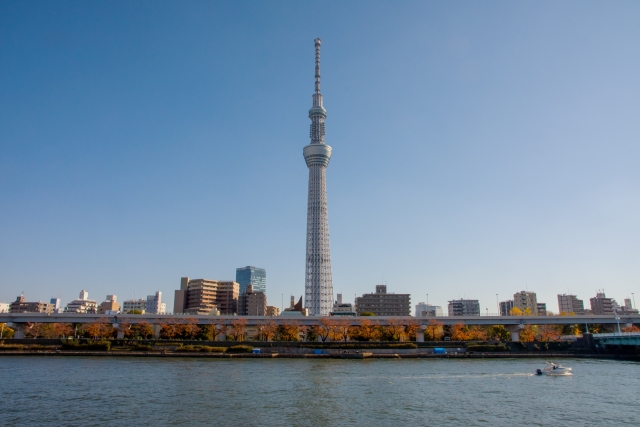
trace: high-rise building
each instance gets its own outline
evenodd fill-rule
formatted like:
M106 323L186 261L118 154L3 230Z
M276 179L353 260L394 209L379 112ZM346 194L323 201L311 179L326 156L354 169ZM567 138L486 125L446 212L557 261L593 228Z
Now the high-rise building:
M479 300L458 299L460 300L453 300L448 302L448 316L480 316L480 309Z
M246 288L244 294L240 294L238 298L238 315L257 316L265 316L267 313L267 300L265 292L254 292L253 286L249 284Z
M97 313L97 307L98 305L96 301L88 299L88 293L86 290L82 290L79 294L79 298L68 303L64 311L71 313L93 314Z
M54 305L49 303L45 303L40 301L36 302L26 302L23 294L17 297L16 301L12 302L9 307L9 313L52 313L54 309Z
M267 306L266 311L266 316L279 316L280 314L280 308L273 306Z
M443 311L441 306L436 306L422 302L419 302L415 307L415 317L426 317L443 316Z
M162 303L162 292L158 291L153 295L148 295L145 306L145 312L148 314L166 314L166 303Z
M127 314L134 314L132 313L141 314L146 314L146 300L142 298L139 299L125 300L122 306L122 313Z
M106 295L106 301L102 302L98 307L97 312L99 314L107 314L118 313L120 310L120 305L117 301L117 295Z
M514 307L519 308L525 314L533 315L537 315L537 296L535 292L522 291L514 294Z
M239 291L240 295L244 294L248 285L253 286L253 292L261 292L266 293L266 269L258 268L251 266L236 269L236 282L240 285Z
M500 316L510 316L511 314L511 310L513 309L514 305L514 304L513 300L507 300L499 303L500 311Z
M180 290L176 290L174 304L174 314L182 313L203 315L216 314L230 315L237 314L238 310L239 283L231 281L222 281L206 279L190 279L184 276L181 280L181 285Z
M613 315L617 304L614 299L610 298L606 298L604 291L600 292L597 292L596 297L590 299L591 310L594 315Z
M546 303L537 302L537 315L540 316L546 316L547 314Z
M386 285L376 285L376 292L363 295L355 299L356 308L356 312L359 316L364 312L372 313L376 316L411 316L410 294L401 294L387 293L387 289Z
M326 111L323 106L323 100L320 88L320 55L321 39L317 38L315 42L316 61L315 68L315 92L312 96L312 107L309 111L309 118L311 119L310 134L311 143L302 150L309 171L307 224L305 271L305 306L313 316L328 316L333 306L333 292L328 221L328 214L326 190L326 171L333 149L325 143L325 125Z
M573 313L577 315L584 315L584 304L583 300L578 299L576 295L558 294L557 296L558 302L559 314L565 313L568 314Z

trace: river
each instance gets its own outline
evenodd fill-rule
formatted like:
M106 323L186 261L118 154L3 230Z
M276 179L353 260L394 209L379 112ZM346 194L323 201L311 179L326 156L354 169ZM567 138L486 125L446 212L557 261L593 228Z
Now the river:
M11 426L344 426L350 425L375 426L640 426L640 363L583 359L562 359L561 364L574 368L572 377L541 377L532 375L536 368L545 366L543 359L381 359L359 360L143 358L0 356L0 426Z

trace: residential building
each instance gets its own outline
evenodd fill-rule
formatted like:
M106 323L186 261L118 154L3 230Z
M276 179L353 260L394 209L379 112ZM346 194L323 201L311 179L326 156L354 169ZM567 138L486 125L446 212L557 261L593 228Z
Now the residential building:
M448 302L448 316L480 316L480 306L478 300L462 299L457 300L453 300Z
M107 295L105 301L101 303L97 310L98 314L105 314L118 313L120 310L120 305L117 301L117 295Z
M162 292L158 291L153 295L148 295L146 301L145 310L147 314L166 314L166 303L162 302Z
M236 269L236 281L239 285L239 294L241 295L245 293L248 285L252 285L254 292L261 292L266 293L266 270L252 266L248 266Z
M441 306L436 306L424 303L425 302L419 302L415 307L415 317L426 317L443 316L443 311Z
M514 301L512 300L507 300L499 303L500 311L500 316L509 316L511 315L511 311L514 307Z
M356 316L356 312L353 304L343 302L342 294L337 294L337 298L330 313L331 316Z
M638 314L638 310L633 308L632 304L631 299L627 298L628 299L624 299L624 305L616 308L616 310L618 314L623 315L634 314Z
M266 311L266 316L279 316L280 314L280 308L273 306L267 306Z
M68 303L65 308L64 312L70 313L89 314L93 314L97 313L97 302L93 300L89 300L88 296L88 292L86 290L82 290L79 294L79 298Z
M239 295L238 300L238 315L257 316L265 316L267 313L267 299L264 292L254 292L253 285L250 284L246 286L244 294Z
M363 294L361 297L356 298L355 302L356 306L356 313L359 315L364 312L368 312L372 313L376 316L411 316L411 311L410 294L403 294L387 293L387 285L376 285L376 293Z
M207 315L219 313L223 315L230 315L237 314L238 310L239 283L231 281L224 281L205 279L190 279L187 277L182 277L180 289L175 292L174 309L174 314L181 313Z
M10 304L8 303L0 303L0 313L8 313L9 311Z
M52 313L54 309L54 305L49 303L45 303L40 301L36 302L26 302L24 295L19 295L16 300L9 305L9 313Z
M533 315L537 315L537 297L535 292L522 291L514 294L514 307L519 308L525 314Z
M573 313L577 315L581 315L585 314L584 304L583 300L578 299L576 295L566 294L557 294L559 313L560 314L564 313L569 314Z
M135 313L140 314L146 314L146 300L142 298L139 299L125 300L122 306L122 314L131 314Z
M61 306L61 299L59 298L51 298L50 301L50 303L54 305L53 313L61 313L64 311L62 307Z
M596 297L590 299L591 310L594 315L613 315L617 304L614 299L606 297L604 291L600 291L602 292L597 292Z
M546 303L537 302L537 315L540 316L546 316L547 314Z

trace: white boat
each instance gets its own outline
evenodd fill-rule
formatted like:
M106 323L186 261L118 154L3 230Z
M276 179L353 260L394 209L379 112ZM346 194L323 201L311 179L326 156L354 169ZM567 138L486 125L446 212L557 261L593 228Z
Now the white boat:
M555 376L572 375L572 368L568 367L564 367L559 364L552 362L546 362L547 364L546 368L536 370L536 375L548 375Z

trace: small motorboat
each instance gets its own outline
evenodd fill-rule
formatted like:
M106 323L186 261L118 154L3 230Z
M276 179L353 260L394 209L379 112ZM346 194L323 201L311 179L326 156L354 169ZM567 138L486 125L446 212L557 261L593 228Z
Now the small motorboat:
M536 370L536 375L548 375L555 376L572 375L572 368L568 367L564 367L559 364L552 362L546 362L547 364L546 368Z

